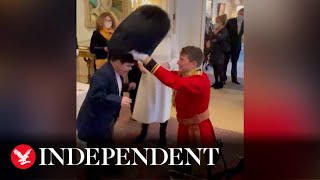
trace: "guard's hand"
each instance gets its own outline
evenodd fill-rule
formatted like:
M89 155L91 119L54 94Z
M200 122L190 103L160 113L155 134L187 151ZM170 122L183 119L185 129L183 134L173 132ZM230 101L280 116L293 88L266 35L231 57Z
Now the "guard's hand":
M108 50L108 47L104 47L104 49L106 52L110 52Z
M129 54L131 54L135 60L139 61L143 61L144 60L148 57L150 56L147 54L142 53L138 52L135 50L131 50L130 52L129 50Z
M138 61L138 66L139 70L143 73L148 73L148 70L144 67L142 62L140 61Z
M129 82L128 91L136 89L136 83L132 82L130 84Z
M124 107L130 107L130 105L132 102L133 101L129 98L124 96L122 97L121 106Z

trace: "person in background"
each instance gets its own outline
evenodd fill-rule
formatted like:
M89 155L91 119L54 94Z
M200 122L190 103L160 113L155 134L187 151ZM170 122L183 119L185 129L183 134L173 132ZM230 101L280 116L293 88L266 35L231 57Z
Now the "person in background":
M241 50L242 41L242 37L244 33L244 8L243 8L238 11L238 17L229 19L226 25L226 27L228 30L229 35L231 43L231 50L227 57L225 61L224 70L224 72L226 72L230 57L231 57L231 61L232 65L231 72L232 82L236 84L240 84L237 79L237 64ZM225 82L226 80L226 74L225 76Z
M205 57L204 56L203 68L204 66L205 70L208 70L208 66L210 66L210 63L208 62L209 54L210 56L209 52L209 48L206 47L206 42L209 41L214 27L213 26L212 22L210 17L206 17L205 28L205 38L204 51Z
M163 84L146 69L142 66L139 66L143 73L141 77L140 84L138 90L136 103L135 108L132 115L132 119L136 120L142 123L142 129L139 136L135 140L134 144L138 144L143 142L146 137L148 130L149 124L154 123L160 123L159 135L160 137L158 143L158 147L164 147L167 145L166 136L166 130L168 121L170 118L172 103L172 89L168 87ZM179 53L175 37L174 35L169 33L161 42L157 47L151 56L152 58L164 67L171 70L177 70L177 62L179 58Z
M228 31L225 27L226 22L227 18L226 14L218 16L217 16L215 20L216 21L215 28L213 31L209 41L208 40L205 47L209 48L210 56L209 61L213 68L215 80L214 84L212 86L213 88L218 89L223 88L223 76L224 70L223 72L225 58L225 54L231 49L230 45L228 42Z
M129 91L129 96L131 100L132 98L132 103L130 109L132 114L133 112L135 107L136 101L137 91L140 84L141 72L138 66L137 61L134 66L133 65L132 69L128 74L128 78L129 82L133 82L136 83L137 88L133 90Z
M94 63L94 67L95 71L101 67L106 61L108 57L108 43L116 27L115 17L114 17L112 13L108 12L105 12L100 15L96 21L96 29L93 33L91 38L90 47L90 52L94 54L95 54L96 58Z

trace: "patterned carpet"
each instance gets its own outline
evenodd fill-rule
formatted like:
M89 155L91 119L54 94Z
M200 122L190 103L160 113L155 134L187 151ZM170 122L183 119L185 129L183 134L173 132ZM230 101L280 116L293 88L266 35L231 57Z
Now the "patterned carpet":
M114 127L113 138L116 147L135 147L139 148L156 147L159 135L159 124L151 124L148 130L148 134L144 143L136 146L132 144L135 138L140 134L141 126L139 122L135 121L130 118L130 110L127 108L123 108L120 113L120 116L116 123ZM137 166L118 166L114 169L110 170L109 166L105 166L106 172L103 179L170 179L170 170L172 170L172 167L167 165L159 166L150 166L141 165ZM239 157L243 157L243 134L219 128L214 128L215 132L217 138L222 138L224 145L222 151L224 155L229 168L236 166L239 161ZM177 130L178 124L175 118L172 117L168 123L167 131L167 135L168 147L175 147ZM213 169L213 174L221 174L224 170L223 165L220 159L217 164ZM79 171L79 178L84 180L85 173L85 169ZM215 178L218 179L224 179L224 175L222 178ZM133 157L128 157L129 159Z
M120 114L120 117L115 125L114 130L114 141L117 147L135 147L131 144L139 134L141 129L140 123L129 118L130 110L128 109L123 109ZM227 162L230 166L234 166L239 161L239 157L243 157L243 134L219 128L214 128L217 138L221 138L224 142L223 152ZM116 178L121 178L125 177L128 178L151 179L169 179L169 171L173 167L165 166L141 166L137 167L127 166L123 166L121 172L123 172L113 177ZM159 137L159 124L151 124L148 130L148 134L145 143L135 146L139 148L146 147L156 147L157 142ZM167 134L168 147L175 147L176 141L176 137L178 124L175 118L171 118L168 123ZM222 161L219 161L215 168L214 167L214 172L217 173L223 170Z

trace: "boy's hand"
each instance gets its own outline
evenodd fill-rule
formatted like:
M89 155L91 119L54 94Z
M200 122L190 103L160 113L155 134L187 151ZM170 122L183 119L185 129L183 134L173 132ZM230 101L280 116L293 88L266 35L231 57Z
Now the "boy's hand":
M130 83L129 83L128 87L128 91L136 89L136 83L132 82Z
M130 107L130 105L132 102L133 101L129 98L124 96L122 97L121 106L124 107Z

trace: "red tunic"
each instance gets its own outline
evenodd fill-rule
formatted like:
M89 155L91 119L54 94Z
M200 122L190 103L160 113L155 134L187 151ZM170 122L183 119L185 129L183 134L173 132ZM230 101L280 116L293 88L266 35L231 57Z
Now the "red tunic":
M164 68L160 66L160 67L155 68L154 74L161 82L170 87L176 91L175 100L174 98L176 109L177 115L177 119L183 119L191 118L208 110L210 95L210 82L207 75L201 71L195 75L187 76L182 76L177 73L179 72L169 71ZM204 119L198 124L197 124L195 129L200 132L200 142L195 142L190 134L191 127L183 124L179 122L177 141L177 145L180 147L189 147L193 146L202 147L214 147L216 141L214 131L210 119Z

